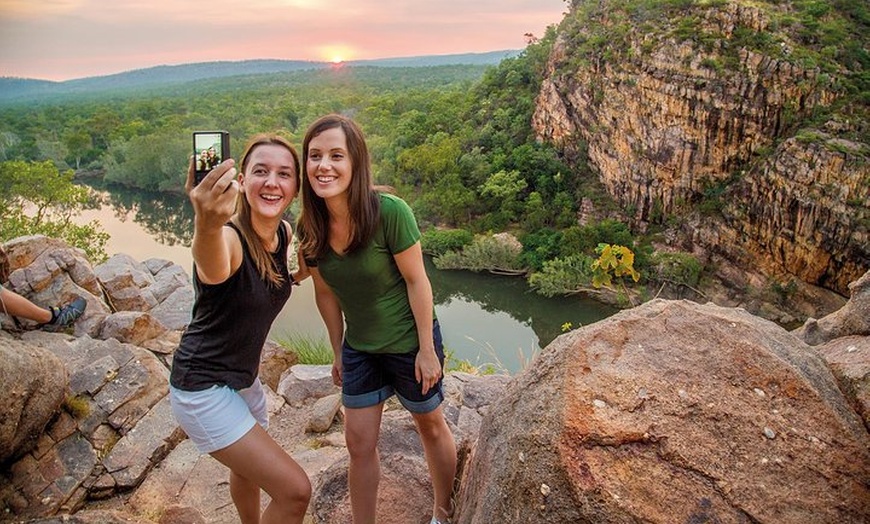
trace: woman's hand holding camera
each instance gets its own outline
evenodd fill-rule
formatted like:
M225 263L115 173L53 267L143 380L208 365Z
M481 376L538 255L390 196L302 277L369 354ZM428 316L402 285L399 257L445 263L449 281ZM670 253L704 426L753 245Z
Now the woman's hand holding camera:
M235 211L236 202L239 191L239 184L236 179L237 171L234 166L234 159L229 159L219 164L206 175L199 184L195 184L195 159L192 158L190 164L185 188L194 208L196 228L205 231L219 231L222 227L231 217Z

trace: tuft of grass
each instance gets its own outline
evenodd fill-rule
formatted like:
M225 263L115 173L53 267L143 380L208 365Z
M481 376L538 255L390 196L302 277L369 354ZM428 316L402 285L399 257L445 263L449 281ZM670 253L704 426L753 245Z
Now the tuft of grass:
M511 371L507 367L499 357L498 354L489 342L482 344L470 337L466 336L466 338L481 346L488 355L493 359L494 363L484 363L477 366L478 374L483 375L501 374L512 375ZM527 356L522 347L518 347L517 352L520 368L517 373L521 372L527 368L538 354L539 350L533 349Z
M296 354L300 364L313 365L332 365L334 356L332 348L328 340L297 332L285 332L276 337L276 342L287 351Z
M455 353L445 347L445 372L462 372L477 375L481 374L479 368L466 359L459 359L455 357Z
M90 413L90 405L86 397L80 396L67 396L63 404L64 409L77 420L85 419Z

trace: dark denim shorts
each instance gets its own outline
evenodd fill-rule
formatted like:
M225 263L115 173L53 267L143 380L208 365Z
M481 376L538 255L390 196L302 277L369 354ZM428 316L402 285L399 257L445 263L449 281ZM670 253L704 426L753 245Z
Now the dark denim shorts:
M413 413L428 413L438 407L443 400L442 379L426 393L422 396L422 384L415 380L415 361L419 349L404 354L372 353L358 351L350 347L345 341L342 348L342 394L344 406L348 408L363 408L377 405L385 401L395 393L404 408ZM433 323L433 334L435 350L443 371L444 361L444 348L438 320Z

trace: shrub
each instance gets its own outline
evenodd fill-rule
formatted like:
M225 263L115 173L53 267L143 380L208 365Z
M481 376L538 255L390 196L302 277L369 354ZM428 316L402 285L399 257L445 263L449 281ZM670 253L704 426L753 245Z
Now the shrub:
M545 296L550 297L575 293L591 285L593 257L578 254L545 262L541 271L532 274L529 279L529 283L536 292Z
M423 251L428 254L435 256L442 255L449 251L460 251L467 245L471 244L474 239L473 234L469 231L462 229L450 229L444 230L434 229L430 229L422 234L421 243Z
M694 287L698 285L703 267L699 261L692 255L687 253L679 252L670 253L666 252L657 252L652 256L653 270L656 280L690 287Z
M461 252L449 251L435 258L433 261L437 269L466 269L474 271L489 271L495 273L509 273L518 274L526 271L526 267L521 262L518 248L491 236L478 236L472 243L464 247Z

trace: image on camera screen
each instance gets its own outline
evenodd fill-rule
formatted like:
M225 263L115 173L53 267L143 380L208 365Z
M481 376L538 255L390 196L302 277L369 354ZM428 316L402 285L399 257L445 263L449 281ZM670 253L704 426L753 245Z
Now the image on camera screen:
M196 133L195 138L194 145L197 171L209 171L221 163L223 159L222 142L220 133Z

